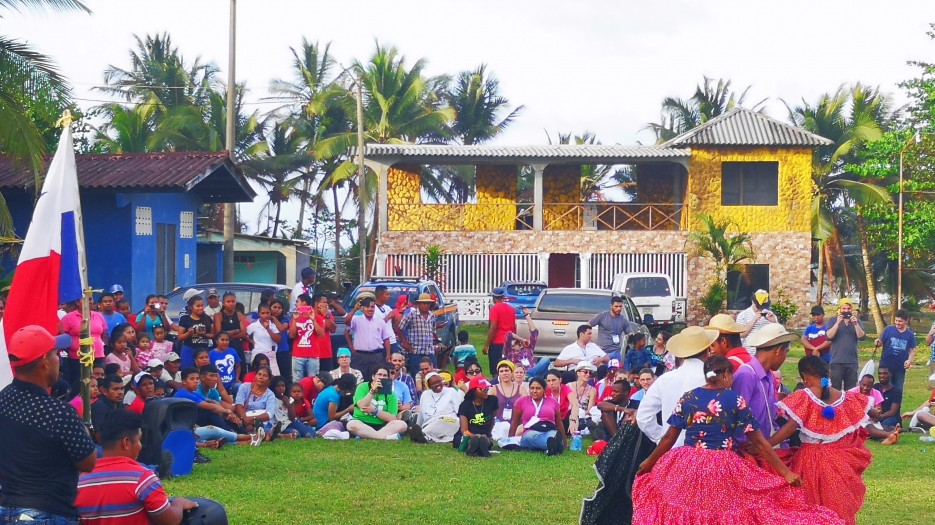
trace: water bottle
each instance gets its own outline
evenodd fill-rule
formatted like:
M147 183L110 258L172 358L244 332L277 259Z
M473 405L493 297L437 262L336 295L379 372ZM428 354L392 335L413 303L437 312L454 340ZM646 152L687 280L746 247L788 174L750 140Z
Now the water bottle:
M920 441L928 443L932 443L935 442L935 437L929 436L920 436Z
M582 451L582 437L580 432L574 432L573 435L570 446L570 451Z

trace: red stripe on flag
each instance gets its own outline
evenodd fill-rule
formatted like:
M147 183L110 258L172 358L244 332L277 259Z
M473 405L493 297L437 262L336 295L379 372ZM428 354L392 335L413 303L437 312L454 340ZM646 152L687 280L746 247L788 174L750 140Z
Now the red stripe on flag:
M21 262L16 268L6 305L3 325L5 338L8 342L13 333L21 327L33 324L43 326L53 335L58 334L59 282L61 259L59 254L52 252L49 257L41 257Z

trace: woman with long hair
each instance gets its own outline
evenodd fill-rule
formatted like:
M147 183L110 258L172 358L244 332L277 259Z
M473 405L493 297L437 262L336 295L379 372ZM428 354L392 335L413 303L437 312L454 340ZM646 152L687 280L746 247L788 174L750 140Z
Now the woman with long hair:
M866 491L862 478L863 471L869 466L872 456L865 443L869 433L863 428L868 419L867 413L873 408L873 399L859 393L843 392L831 387L828 364L818 356L807 356L798 362L798 371L805 388L794 392L776 404L788 416L788 422L770 438L770 444L779 444L798 430L802 445L793 453L789 468L803 479L807 501L812 504L821 505L831 509L849 525L856 524L856 515L862 505Z
M281 375L285 380L287 384L291 384L292 380L292 361L291 344L289 336L289 327L291 322L285 302L277 298L270 302L271 315L270 319L273 324L275 324L281 335L281 339L277 347L275 357Z
M513 406L523 395L528 395L527 383L514 381L514 374L516 366L511 361L504 359L497 364L498 383L489 389L488 394L496 398L498 402L498 406L495 416L495 420L492 432L492 436L495 441L507 437L512 417Z
M214 336L214 323L205 313L205 306L204 299L199 295L195 295L188 300L188 313L181 316L178 323L177 334L177 340L181 342L180 355L183 369L194 365L193 359L195 350L200 349L207 349Z
M247 338L246 327L247 325L245 316L237 310L237 300L236 295L232 292L228 291L223 294L221 310L213 316L214 332L216 334L223 332L227 333L229 337L229 348L236 352L242 363L245 363L244 347L243 343ZM241 367L241 377L245 372L245 367ZM235 379L239 380L243 377Z
M758 429L758 423L744 399L730 389L733 382L733 366L724 356L711 356L704 364L706 384L688 392L680 399L668 421L670 426L654 451L640 466L633 488L633 523L666 525L676 523L690 523L694 525L747 524L753 525L842 524L840 519L832 510L806 503L801 478L784 465ZM742 458L737 449L737 442L743 437L779 475L760 468L754 462ZM686 433L684 446L672 449L683 429Z
M569 435L578 430L578 413L577 409L578 403L574 389L567 384L562 383L562 372L555 369L551 369L547 372L545 381L547 385L545 396L550 399L554 399L559 406L560 418ZM574 412L571 408L575 408Z
M519 447L523 449L546 451L549 456L561 454L567 445L568 438L560 414L560 408L558 402L554 399L546 397L547 383L541 378L536 377L529 380L529 395L519 399L514 407L509 436L521 436Z

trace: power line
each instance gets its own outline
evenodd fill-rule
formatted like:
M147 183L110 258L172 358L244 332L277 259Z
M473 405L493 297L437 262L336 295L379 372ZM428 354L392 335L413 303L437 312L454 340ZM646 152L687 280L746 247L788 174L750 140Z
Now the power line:
M80 97L72 97L72 99L80 101L102 103L137 106L167 106L163 103L145 102L132 102L112 100L95 99ZM266 105L277 104L281 105L285 100L268 100L264 101L249 101L241 102L242 105ZM194 107L209 107L211 104L198 104L182 103L175 106Z

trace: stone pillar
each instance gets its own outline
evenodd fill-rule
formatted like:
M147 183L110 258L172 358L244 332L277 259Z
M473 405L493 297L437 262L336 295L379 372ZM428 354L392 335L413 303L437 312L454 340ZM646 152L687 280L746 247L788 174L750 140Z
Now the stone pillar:
M549 260L550 254L545 252L538 252L539 268L539 280L547 284L549 283Z
M375 256L375 267L373 273L374 276L387 276L386 267L387 262L388 258L388 254L384 253L376 253Z
M384 232L388 231L389 197L387 171L388 166L381 164L375 166L378 178L379 195L378 200L378 232Z
M536 231L543 231L543 210L544 192L543 175L546 165L532 165L534 172L534 184L533 229ZM545 274L547 274L547 265L546 270Z
M585 252L579 254L580 268L580 288L591 288L590 281L590 275L591 259L592 253Z

